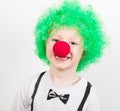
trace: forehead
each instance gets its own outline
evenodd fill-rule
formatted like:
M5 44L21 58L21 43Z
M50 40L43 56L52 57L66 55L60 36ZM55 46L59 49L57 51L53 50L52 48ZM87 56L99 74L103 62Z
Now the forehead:
M77 30L78 29L72 28L62 28L60 29L55 29L51 31L50 36L51 37L65 38L64 37L66 38L79 40L83 37L81 36L80 35Z

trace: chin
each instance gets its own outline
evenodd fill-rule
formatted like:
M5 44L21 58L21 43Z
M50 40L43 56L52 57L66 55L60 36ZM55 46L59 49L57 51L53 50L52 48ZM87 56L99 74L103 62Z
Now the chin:
M58 70L62 71L69 70L75 67L73 65L63 64L55 64L54 67Z

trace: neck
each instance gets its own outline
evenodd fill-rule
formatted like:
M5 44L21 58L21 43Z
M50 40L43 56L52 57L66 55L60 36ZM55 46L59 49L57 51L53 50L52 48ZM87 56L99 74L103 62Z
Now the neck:
M68 69L70 70L61 70L51 67L50 66L50 71L49 71L52 81L56 84L60 86L69 86L74 84L80 80L80 79L76 73L76 70Z

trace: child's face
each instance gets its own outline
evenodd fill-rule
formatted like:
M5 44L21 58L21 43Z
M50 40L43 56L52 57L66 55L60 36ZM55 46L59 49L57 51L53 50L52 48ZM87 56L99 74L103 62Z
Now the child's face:
M49 37L46 44L46 53L47 57L50 62L50 66L51 66L60 70L64 70L72 68L72 69L76 70L76 69L81 58L83 53L83 49L84 50L82 37L79 36L77 31L75 29L69 28L64 28L60 29L56 31L52 31L50 35L51 35L50 39ZM56 42L58 42L59 41L63 41L67 42L70 46L70 53L65 57L61 57L55 56L54 52L53 51L53 47Z

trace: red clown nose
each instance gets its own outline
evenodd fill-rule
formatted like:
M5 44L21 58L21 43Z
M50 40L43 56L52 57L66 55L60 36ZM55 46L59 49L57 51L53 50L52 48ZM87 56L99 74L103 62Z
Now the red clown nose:
M55 55L61 57L65 57L69 54L70 50L70 47L68 43L64 41L58 41L60 42L56 42L53 47L53 51Z

